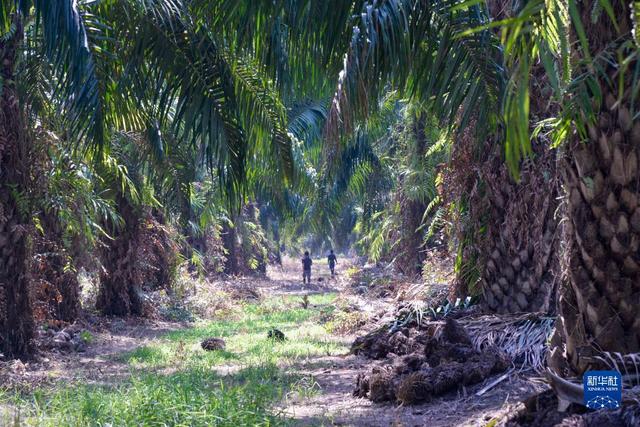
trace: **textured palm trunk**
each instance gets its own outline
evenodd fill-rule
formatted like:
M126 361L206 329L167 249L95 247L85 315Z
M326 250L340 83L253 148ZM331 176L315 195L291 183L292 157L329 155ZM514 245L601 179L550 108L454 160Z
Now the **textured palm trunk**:
M103 314L120 316L131 315L143 315L140 263L138 246L140 234L140 216L136 210L122 195L117 195L117 202L118 210L124 221L123 228L115 232L113 239L107 242L107 246L103 251L102 257L103 271L100 278L100 288L96 305Z
M26 155L28 151L29 137L14 83L14 66L18 47L22 39L22 28L19 21L15 20L16 28L14 36L10 38L0 39L0 75L2 82L2 91L0 97L0 352L10 357L20 357L28 355L32 349L31 340L33 333L32 309L29 294L29 267L31 255L28 231L30 227L28 215L19 205L19 196L26 193L26 184L28 180L28 160Z
M485 304L489 309L500 313L517 312L555 312L559 270L559 238L557 214L560 185L556 165L556 150L549 147L549 142L541 138L532 142L534 154L520 164L520 181L516 183L512 178L501 154L502 144L495 144L479 171L484 185L484 216L486 227L483 245L478 251L482 267L480 283ZM554 106L550 105L551 93L542 65L538 64L532 69L530 114L532 123L552 116ZM501 1L488 3L493 20L505 19L513 15L513 4Z
M410 200L401 192L397 195L400 199L400 223L398 241L395 260L396 267L400 272L409 277L414 278L420 277L422 273L423 263L425 259L423 244L423 233L419 229L422 224L422 220L427 206L422 201Z
M80 308L80 286L77 275L71 265L71 259L64 247L59 221L55 212L51 212L42 218L42 225L46 235L37 235L34 240L35 260L32 283L34 314L34 319L52 319L70 322L77 318Z
M420 277L422 273L423 265L425 258L425 254L423 246L424 242L424 232L420 230L427 205L423 200L414 200L407 197L403 190L402 181L398 186L400 190L397 196L400 204L400 223L397 248L394 255L396 260L395 264L399 271L408 276L414 278ZM411 155L416 159L423 159L426 153L427 147L427 139L425 133L425 127L426 115L418 115L413 118L412 131L415 142Z
M515 183L510 176L504 161L497 150L483 166L481 174L485 185L485 194L484 198L486 227L483 250L479 251L481 263L484 267L480 281L485 302L488 308L499 313L516 312L546 312L555 310L555 298L558 252L557 221L554 217L557 207L558 184L555 178L555 153L541 144L537 144L535 157L523 161L519 183Z
M225 252L224 273L226 274L233 275L238 274L239 270L236 230L235 226L230 225L226 222L224 222L222 228L221 236Z
M567 368L575 373L582 373L594 363L593 350L627 353L640 351L640 318L637 311L640 306L640 210L639 202L640 176L638 165L640 150L640 121L633 119L634 111L631 103L633 76L637 64L634 60L625 71L619 64L603 64L605 75L596 76L603 95L600 103L593 99L597 123L588 127L588 141L582 141L576 133L571 138L563 167L563 177L568 204L566 225L567 257L566 261L568 280L561 290L559 305L560 318L557 324L558 335L553 343L560 345L551 354L550 364L557 369ZM601 12L597 21L593 22L591 16L594 2L577 3L582 9L583 22L589 42L591 55L594 59L605 49L621 49L622 43L631 41L630 2L613 2L620 32L616 32L606 13ZM577 51L574 55L575 62L583 59ZM588 73L592 69L581 69ZM623 57L629 52L621 52Z
M556 176L555 153L547 149L544 143L534 144L535 155L522 163L520 180L517 184L510 176L501 153L503 145L490 139L478 154L473 148L476 139L471 131L464 131L461 136L452 155L452 160L445 173L445 189L461 198L455 202L466 206L465 215L459 218L460 229L458 233L462 248L459 252L455 292L456 296L465 296L474 294L479 286L482 296L482 302L486 309L499 313L520 312L549 312L555 309L555 292L557 285L559 238L555 216L558 205L558 181ZM451 203L450 196L445 195L445 203Z

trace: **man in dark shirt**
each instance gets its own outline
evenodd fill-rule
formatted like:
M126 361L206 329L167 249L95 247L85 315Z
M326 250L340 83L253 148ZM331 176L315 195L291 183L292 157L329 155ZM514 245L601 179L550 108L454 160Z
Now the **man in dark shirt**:
M303 273L303 284L307 283L310 284L311 282L311 270L312 260L309 255L309 251L305 251L304 256L302 259Z
M328 256L328 264L331 272L332 278L335 274L335 267L337 260L333 250L330 250L330 254Z

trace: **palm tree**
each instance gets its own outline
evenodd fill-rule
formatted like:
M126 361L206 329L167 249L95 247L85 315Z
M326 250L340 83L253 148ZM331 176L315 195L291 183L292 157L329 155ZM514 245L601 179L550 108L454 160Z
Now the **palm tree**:
M9 357L29 354L32 330L31 309L27 292L30 252L28 239L30 224L25 199L28 171L27 154L32 141L25 116L45 122L53 116L60 117L67 136L76 146L91 148L97 161L105 157L114 130L150 135L150 142L162 142L157 129L168 129L176 139L198 146L208 166L216 169L230 198L238 197L242 192L247 156L258 150L268 151L279 158L274 174L291 177L292 161L285 121L286 113L267 80L248 56L231 50L204 21L191 14L187 6L178 0L95 2L22 0L3 2L0 11L2 75L0 166L0 241L2 245L0 283L1 318L0 323L0 351ZM20 72L15 68L19 57L34 66Z
M72 221L82 216L83 212L74 205L74 196L75 184L82 182L72 160L58 151L54 140L47 131L35 131L33 150L30 154L31 181L28 185L33 217L37 230L32 236L35 262L32 271L32 294L34 309L34 318L38 320L52 319L70 322L76 319L80 308L80 286L71 254L67 249L67 241L72 234L79 235L84 231L77 227L71 234L67 228Z
M593 347L605 351L627 353L640 352L640 326L636 308L640 300L637 285L640 275L637 233L640 229L640 212L637 208L639 173L637 166L640 126L636 117L636 84L633 75L638 69L638 47L631 31L638 28L630 19L634 7L631 2L617 1L612 4L612 11L601 11L595 20L591 12L594 2L569 3L574 33L578 39L574 52L575 91L564 107L564 114L571 114L576 131L568 139L563 174L565 188L568 196L566 238L568 245L568 284L563 288L560 302L566 354L571 367L581 373L593 362L584 354L583 347ZM584 95L591 99L579 99Z
M145 261L142 257L142 237L147 227L146 221L150 216L151 207L158 207L159 203L144 197L152 192L145 171L149 169L149 155L144 149L144 139L131 134L123 133L115 136L110 145L110 155L99 163L98 175L100 179L95 185L111 199L118 214L118 222L104 222L104 228L110 235L102 244L100 259L103 267L100 276L100 285L96 306L103 313L114 315L143 315L142 285L144 280L143 274ZM165 270L170 266L156 265L158 269Z
M630 353L640 351L640 326L635 308L640 301L637 286L640 270L637 257L639 213L637 209L638 177L637 158L639 126L635 115L637 86L634 76L639 68L637 39L633 38L637 25L637 6L631 2L578 2L570 0L548 9L543 2L530 2L519 14L520 25L507 22L506 39L512 45L519 47L508 54L521 63L531 63L536 56L544 66L549 83L559 104L557 114L543 123L555 144L562 145L564 154L560 166L566 201L564 236L566 243L566 277L561 286L558 306L560 315L550 364L560 370L565 368L579 374L598 363L593 357L600 351ZM526 132L519 138L507 139L508 151L528 150L529 140ZM518 115L526 111L526 102L513 102L513 109ZM513 121L507 124L516 129L519 125Z
M102 223L122 223L122 218L117 215L110 200L104 198L105 194L98 191L95 184L97 176L95 164L87 163L80 153L67 149L68 142L61 140L59 136L64 134L54 123L49 121L47 130L39 126L32 130L33 140L29 154L29 177L26 200L35 231L31 235L34 261L32 269L30 292L33 300L34 318L38 321L49 319L71 322L76 319L80 308L80 286L77 275L77 267L91 271L96 268L97 259L94 252L104 234Z
M29 202L27 198L29 179L31 172L28 156L33 152L33 131L26 126L33 118L33 107L43 110L60 108L67 113L68 134L80 139L89 134L96 144L102 144L105 123L97 85L96 71L86 40L86 31L75 3L71 1L55 2L8 1L0 5L0 48L2 65L0 106L2 118L0 125L0 212L0 241L4 243L0 259L0 307L0 351L9 357L28 355L31 350L30 340L33 329L32 309L28 290L31 254L30 233L32 227ZM57 100L44 107L37 102L43 86L37 84L44 76L56 78L52 88ZM47 66L33 68L27 76L20 64L39 62ZM30 25L37 22L38 26Z
M336 177L336 182L347 181L346 195L339 199L339 204L353 204L352 208L356 213L358 244L370 257L372 261L391 260L399 271L409 277L420 277L425 257L425 247L439 225L431 221L438 210L439 202L436 186L439 165L445 161L449 145L445 132L441 132L435 120L418 106L398 99L392 94L385 99L391 105L382 107L374 119L360 129L353 141L347 142ZM347 159L351 164L341 165Z
M20 194L25 190L28 173L28 164L26 142L29 137L15 85L15 67L23 35L23 22L16 16L11 24L9 33L5 33L0 43L0 76L2 83L2 93L0 97L0 246L2 251L0 261L0 351L8 356L22 356L31 352L30 338L33 332L33 324L28 289L28 280L30 258L28 232L30 226L28 214L20 205Z
M329 150L329 161L338 158L340 135L351 130L377 107L377 101L389 85L411 99L422 102L439 119L444 127L452 128L458 145L473 145L452 151L470 155L456 160L455 170L449 169L461 185L454 186L459 193L458 208L468 211L461 217L472 223L459 238L458 271L461 281L479 282L487 308L499 311L552 311L554 280L549 271L554 264L556 241L554 214L556 204L553 153L540 143L536 148L539 155L521 165L524 153L518 150L502 154L504 139L512 136L513 128L504 128L505 116L510 110L505 102L512 98L513 84L507 84L516 65L504 63L499 37L490 29L496 24L485 5L451 1L438 2L389 0L366 2L361 15L357 18L328 121L329 140L333 142L333 150ZM516 177L503 164L505 158L510 165L522 166L522 173ZM541 104L534 114L544 117L545 106ZM538 170L544 170L547 178L539 179ZM530 123L525 119L525 134ZM460 288L468 292L468 285ZM532 209L523 210L525 204Z
M328 163L338 162L346 147L340 147L341 136L353 132L358 123L377 108L378 101L390 85L412 99L423 101L445 125L466 128L471 121L485 125L476 127L481 141L495 131L506 74L503 68L498 38L491 31L478 32L463 38L457 37L462 30L489 23L489 17L482 6L461 7L456 1L434 2L411 0L378 0L368 1L339 2L327 8L328 3L317 4L310 1L257 3L250 5L243 3L234 8L221 7L210 11L210 20L230 21L252 36L233 40L250 49L267 63L278 63L284 65L272 71L277 80L290 82L293 88L304 88L306 83L296 76L303 69L303 75L313 75L313 63L305 56L312 51L329 70L341 68L337 91L332 103L326 130L330 143L324 149ZM330 228L330 219L314 215L304 215L321 221ZM274 61L275 53L285 51L285 61ZM311 78L316 87L325 87ZM306 25L313 20L314 26Z
M557 216L559 188L559 179L556 166L556 152L544 134L538 134L527 149L521 152L504 143L523 132L528 135L531 123L549 119L556 104L542 65L538 64L523 72L526 62L513 61L509 55L504 64L510 76L502 94L501 123L518 123L518 127L503 126L493 147L485 143L486 154L478 170L481 183L471 206L473 220L485 226L474 247L481 266L480 282L486 306L499 312L555 312L555 299L559 274L560 235ZM491 3L492 26L516 15L523 5ZM522 121L512 104L526 95L531 99L527 114L531 119ZM506 46L507 52L515 47Z

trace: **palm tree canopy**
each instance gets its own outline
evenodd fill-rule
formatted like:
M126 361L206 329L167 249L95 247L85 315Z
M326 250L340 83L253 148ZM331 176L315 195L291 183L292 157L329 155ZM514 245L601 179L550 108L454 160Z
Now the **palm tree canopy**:
M246 52L234 51L219 33L212 31L205 21L194 18L185 2L177 0L155 0L84 2L68 0L54 1L4 1L0 15L0 28L9 33L19 25L25 25L25 65L21 87L32 114L40 120L62 121L71 141L97 152L108 152L114 130L144 134L157 153L165 152L170 139L163 136L170 132L172 142L188 143L198 148L203 162L216 169L229 195L241 193L247 163L258 157L270 158L274 176L281 180L293 179L293 163L291 142L286 129L286 111L266 73Z

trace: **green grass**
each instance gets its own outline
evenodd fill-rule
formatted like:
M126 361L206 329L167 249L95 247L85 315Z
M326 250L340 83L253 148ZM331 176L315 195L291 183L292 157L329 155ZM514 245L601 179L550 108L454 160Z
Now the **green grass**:
M0 393L0 426L14 421L2 418L2 405L20 408L20 420L23 425L54 426L205 426L284 425L288 421L273 408L291 396L306 397L318 391L312 378L297 375L292 366L306 358L346 352L345 345L328 337L318 320L320 314L333 300L335 295L311 296L309 309L302 309L297 298L273 298L260 305L246 304L238 318L209 322L199 322L192 328L172 332L149 344L116 356L115 361L128 365L131 373L129 378L117 384L107 385L71 384L60 384L25 394ZM221 337L227 342L225 351L204 352L199 345L201 340L210 336ZM269 328L279 328L288 338L283 342L275 342L266 338Z

